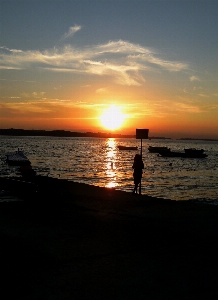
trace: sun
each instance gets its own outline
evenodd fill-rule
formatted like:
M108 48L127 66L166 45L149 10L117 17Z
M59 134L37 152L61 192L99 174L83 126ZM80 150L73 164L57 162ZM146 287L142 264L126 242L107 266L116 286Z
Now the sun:
M120 110L117 106L113 105L106 110L100 118L101 123L104 128L111 130L115 130L121 127L124 121L125 117L125 116Z

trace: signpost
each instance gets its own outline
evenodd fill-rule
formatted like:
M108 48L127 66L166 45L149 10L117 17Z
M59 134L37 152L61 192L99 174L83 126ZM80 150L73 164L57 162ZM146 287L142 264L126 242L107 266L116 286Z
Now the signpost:
M141 139L141 159L142 157L142 139L148 139L148 135L149 129L136 129L136 139ZM141 183L140 181L139 188L139 193L141 196Z

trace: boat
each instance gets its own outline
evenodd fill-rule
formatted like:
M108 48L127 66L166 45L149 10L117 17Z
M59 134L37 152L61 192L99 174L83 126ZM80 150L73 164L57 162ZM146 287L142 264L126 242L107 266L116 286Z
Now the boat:
M184 149L184 152L170 151L166 151L160 152L158 153L162 156L169 157L174 157L191 158L206 158L207 156L207 154L205 154L203 149L199 149L199 150L194 148L190 148L188 149Z
M203 154L204 153L204 149L189 148L185 149L184 148L185 153L187 153L194 154L192 153L197 154Z
M6 153L6 162L10 165L17 166L21 166L25 165L27 166L31 164L29 160L23 152L18 149L18 151L14 152L12 152Z
M127 146L119 145L117 146L119 150L136 150L139 148L135 146Z
M170 148L166 147L151 146L148 147L149 152L154 153L158 153L164 151L170 151Z

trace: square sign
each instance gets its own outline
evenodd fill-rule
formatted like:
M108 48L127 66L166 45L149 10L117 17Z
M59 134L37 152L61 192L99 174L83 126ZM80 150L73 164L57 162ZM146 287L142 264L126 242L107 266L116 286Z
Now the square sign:
M149 129L136 129L136 139L148 139L148 135Z

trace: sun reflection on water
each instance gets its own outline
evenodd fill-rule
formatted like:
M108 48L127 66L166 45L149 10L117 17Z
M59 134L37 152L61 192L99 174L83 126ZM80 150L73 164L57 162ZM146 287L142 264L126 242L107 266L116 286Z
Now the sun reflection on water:
M106 181L105 187L112 188L118 186L117 180L116 167L117 153L116 144L117 144L115 139L113 138L108 138L106 142L106 150L107 148L105 155L106 169L107 183Z

